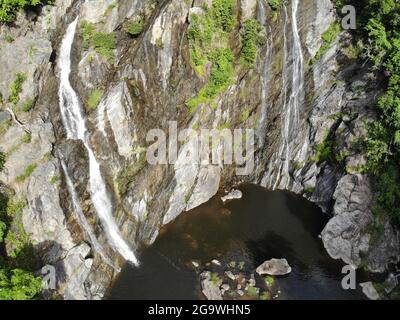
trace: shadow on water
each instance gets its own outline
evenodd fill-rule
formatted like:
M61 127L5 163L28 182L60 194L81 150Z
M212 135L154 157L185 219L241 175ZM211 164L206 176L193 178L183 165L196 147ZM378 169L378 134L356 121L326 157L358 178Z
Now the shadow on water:
M198 276L191 265L191 261L198 261L202 266L214 259L218 259L227 267L231 261L243 262L247 272L254 272L258 265L271 258L287 258L294 271L288 276L277 279L281 292L279 299L364 299L360 291L346 291L341 288L341 270L344 265L329 258L322 245L319 235L328 221L327 217L314 205L302 198L287 192L271 192L256 186L246 185L241 187L243 198L229 202L225 207L217 196L203 206L181 216L164 228L155 244L140 253L141 265L138 269L126 266L109 293L109 299L202 299Z

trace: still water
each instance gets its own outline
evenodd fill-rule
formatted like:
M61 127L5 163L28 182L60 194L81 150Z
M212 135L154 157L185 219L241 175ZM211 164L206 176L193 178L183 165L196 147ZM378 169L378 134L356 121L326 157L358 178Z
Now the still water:
M302 198L287 192L271 192L257 186L247 185L241 187L244 198L230 202L224 206L219 198L215 198L199 208L182 215L169 225L164 228L155 244L141 252L139 257L141 264L139 268L126 266L110 290L108 299L141 299L145 300L170 299L204 299L201 293L198 273L193 270L192 261L198 261L202 266L216 258L227 266L232 261L244 263L246 271L251 273L263 262L272 258L286 258L293 269L290 275L283 277L278 277L276 281L281 291L278 299L365 299L360 290L346 291L341 288L341 270L344 264L330 259L323 247L319 236L328 220L319 208Z

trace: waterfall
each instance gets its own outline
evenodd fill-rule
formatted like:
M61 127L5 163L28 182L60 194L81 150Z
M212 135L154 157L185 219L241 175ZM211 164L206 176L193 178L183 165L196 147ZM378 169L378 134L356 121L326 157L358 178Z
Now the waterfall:
M284 62L282 76L282 99L283 103L282 112L282 127L281 131L282 139L280 148L272 157L260 185L274 189L289 189L291 181L290 172L290 164L291 160L304 160L307 154L308 148L308 142L302 143L300 134L301 124L300 110L304 99L304 59L298 25L298 16L299 0L292 0L290 16L286 3L284 6L284 19L283 42ZM291 20L291 29L288 27ZM303 146L299 148L301 142Z
M93 232L91 227L86 218L79 203L79 199L71 178L70 177L65 163L62 159L61 163L62 167L66 180L67 188L72 200L73 205L75 213L76 213L79 224L83 229L87 235L94 249L102 258L104 262L105 262L119 273L120 268L116 267L112 261L105 255L103 248L97 239Z
M268 30L269 33L266 58L264 62L262 80L261 106L261 114L258 128L257 133L259 141L259 146L260 148L264 147L265 142L266 128L268 113L268 101L270 90L270 79L273 54L273 38L272 29L270 26Z
M60 85L59 89L60 109L62 121L66 131L68 139L81 140L87 150L89 159L90 187L92 202L99 217L111 246L127 260L137 265L138 261L135 255L121 235L113 217L113 209L111 200L107 192L106 185L101 173L99 164L96 159L95 155L90 144L89 133L86 126L86 121L78 96L72 86L69 79L71 71L71 53L77 25L78 17L68 27L65 35L62 41L59 63L60 73Z
M258 0L257 6L258 4L257 20L261 23L259 24L265 25L267 20L266 15L266 7L265 0Z

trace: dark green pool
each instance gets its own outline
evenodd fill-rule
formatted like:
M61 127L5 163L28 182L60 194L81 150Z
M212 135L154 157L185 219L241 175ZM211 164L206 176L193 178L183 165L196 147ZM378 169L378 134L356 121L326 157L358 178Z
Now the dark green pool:
M198 276L192 268L191 261L195 260L205 264L213 259L218 259L224 264L228 265L230 261L241 261L251 273L263 262L272 258L286 258L294 269L290 275L276 279L281 290L280 299L364 299L360 291L346 291L341 288L341 271L343 264L331 259L325 251L319 235L329 219L317 207L301 197L285 192L270 192L258 186L245 185L241 187L244 198L230 202L225 207L219 198L215 198L196 210L182 215L164 229L156 242L152 247L145 249L138 255L142 265L138 268L126 266L109 292L108 299L202 299Z

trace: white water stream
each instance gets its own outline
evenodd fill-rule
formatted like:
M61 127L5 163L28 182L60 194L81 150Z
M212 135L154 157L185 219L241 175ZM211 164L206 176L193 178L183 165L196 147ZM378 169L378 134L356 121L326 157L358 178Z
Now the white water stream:
M69 79L71 71L71 52L77 26L78 17L68 27L61 45L59 64L60 72L60 82L59 93L61 117L66 130L68 139L81 140L86 148L89 156L90 186L92 202L99 217L111 246L127 260L137 265L138 261L134 253L122 237L113 217L113 208L111 200L108 194L105 182L100 170L100 166L96 159L95 155L90 144L89 133L87 129L86 122L78 96L72 86Z
M284 37L284 59L283 82L282 88L283 92L283 100L284 102L283 109L285 113L282 126L282 146L273 165L278 167L278 174L275 180L274 189L279 188L287 189L290 183L290 162L296 158L297 139L300 128L300 110L304 97L304 58L302 50L302 46L298 26L298 16L299 0L292 0L291 9L291 32L289 32L288 27L289 14L286 4L284 7L285 14ZM301 149L302 153L307 150L307 145ZM289 36L292 36L290 47L288 44ZM288 92L290 86L291 92L288 99ZM291 52L288 51L291 47Z

